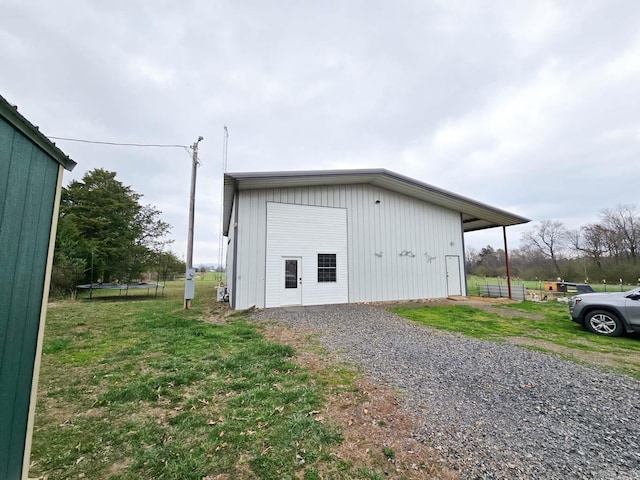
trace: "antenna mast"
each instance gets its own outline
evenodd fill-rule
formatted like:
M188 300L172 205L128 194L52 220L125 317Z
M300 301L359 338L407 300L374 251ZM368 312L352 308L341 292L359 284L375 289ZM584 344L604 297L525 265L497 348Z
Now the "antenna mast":
M223 253L224 244L223 239L224 205L224 175L227 169L227 159L228 141L229 133L226 125L225 124L223 134L223 142L222 161L223 159L221 196L220 209L220 223L219 234L218 257L218 261L217 268L219 273L218 278L219 282L219 286L222 286L223 268L222 270L223 258L224 258Z

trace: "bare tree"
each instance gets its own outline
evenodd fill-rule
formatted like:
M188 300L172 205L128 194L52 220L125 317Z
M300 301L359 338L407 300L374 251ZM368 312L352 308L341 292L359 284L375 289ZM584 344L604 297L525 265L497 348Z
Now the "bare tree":
M640 253L640 211L637 205L633 204L621 204L613 209L606 209L601 212L602 224L604 228L611 231L611 233L608 238L612 252L617 256L621 254L625 254L632 259L636 259Z
M568 232L568 239L573 249L584 254L589 258L597 265L599 269L602 269L602 258L608 250L608 233L606 229L600 225L596 224L589 224L581 227L581 229Z
M561 276L561 270L558 262L569 243L569 234L563 223L559 221L543 220L531 231L523 232L521 240L525 246L538 251L543 255L551 260L558 275Z

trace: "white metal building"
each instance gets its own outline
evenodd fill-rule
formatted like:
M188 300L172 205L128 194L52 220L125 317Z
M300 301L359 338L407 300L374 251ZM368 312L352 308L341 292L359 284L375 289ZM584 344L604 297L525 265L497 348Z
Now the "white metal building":
M241 173L225 173L223 234L228 238L227 261L227 283L232 308L267 307L436 298L466 294L464 263L464 232L488 228L526 223L527 219L383 169L361 170Z

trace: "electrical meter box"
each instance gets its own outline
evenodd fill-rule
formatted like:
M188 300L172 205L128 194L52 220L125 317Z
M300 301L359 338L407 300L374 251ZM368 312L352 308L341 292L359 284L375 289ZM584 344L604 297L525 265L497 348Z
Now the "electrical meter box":
M184 300L192 300L195 296L195 268L191 268L186 271L185 285L185 289Z

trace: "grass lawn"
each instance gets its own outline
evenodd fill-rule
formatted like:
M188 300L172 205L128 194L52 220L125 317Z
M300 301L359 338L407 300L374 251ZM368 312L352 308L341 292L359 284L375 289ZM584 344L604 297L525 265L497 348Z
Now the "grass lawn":
M567 305L554 302L533 302L525 301L520 303L502 304L491 305L489 310L466 305L442 306L431 306L412 308L394 308L392 311L406 318L440 329L463 334L480 339L509 342L540 350L558 353L568 359L609 368L640 379L640 337L636 336L612 338L598 336L584 330L574 322L570 321Z
M219 321L210 321L216 312L215 287L218 278L211 273L196 282L197 294L190 311L182 310L183 283L168 283L164 297L155 298L136 295L128 299L113 297L55 303L49 306L41 371L30 475L51 480L75 478L98 479L196 479L383 478L383 474L376 469L343 461L332 452L343 440L342 429L319 416L329 394L353 389L353 372L335 368L313 373L294 361L295 351L291 346L266 340L259 327L248 322L240 313Z
M505 277L481 277L473 275L467 275L467 284L471 294L481 294L483 284L500 284L507 285ZM637 284L615 284L589 283L595 292L617 292L630 290L638 286ZM539 295L543 295L548 292L544 292L544 281L528 281L516 280L512 278L512 285L524 285L528 292L538 293Z
M197 480L266 479L312 479L452 478L442 463L428 463L434 456L412 439L410 418L400 425L393 395L381 401L381 388L363 385L352 370L325 362L326 354L316 351L316 361L307 363L299 361L318 346L302 351L306 343L275 340L267 326L254 324L242 313L221 318L214 296L218 278L214 273L198 277L192 310L183 310L183 282L168 283L163 296L156 298L138 293L127 298L107 294L93 300L59 301L49 306L39 388L30 477L45 479L193 479ZM532 348L557 352L574 360L602 365L640 378L640 341L636 338L604 338L585 332L568 319L567 305L525 302L507 305L491 305L492 311L462 305L395 309L397 313L432 326L488 340L516 342Z

